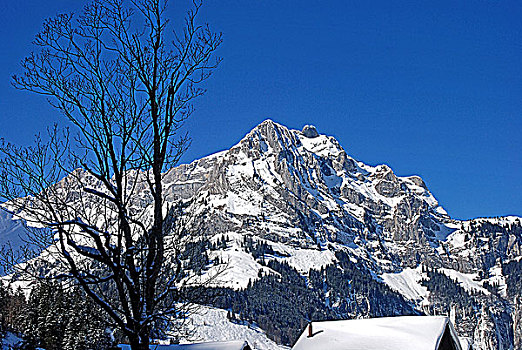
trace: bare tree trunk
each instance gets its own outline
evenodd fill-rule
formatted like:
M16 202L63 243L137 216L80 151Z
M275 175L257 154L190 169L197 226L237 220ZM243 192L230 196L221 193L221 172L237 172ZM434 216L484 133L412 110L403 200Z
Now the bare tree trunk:
M70 138L68 130L51 129L48 143L37 137L35 147L20 148L4 142L0 146L0 200L8 201L4 208L31 223L46 228L32 235L34 244L54 262L55 276L42 276L38 266L18 265L19 272L35 277L57 277L79 284L99 307L104 310L127 337L133 349L147 349L155 322L178 316L178 303L184 301L180 291L187 282L180 257L185 243L193 238L187 237L165 211L166 205L162 181L164 172L177 163L189 143L188 136L178 134L184 122L193 112L192 102L206 91L198 85L209 77L221 60L212 58L221 43L221 34L212 32L207 25L197 25L196 18L202 3L196 0L187 15L184 27L180 33L169 34L165 0L133 0L129 9L124 0L94 0L77 18L72 14L64 14L46 21L35 41L38 50L23 61L24 75L14 77L14 87L46 96L52 105L64 115L75 134Z
M144 339L139 336L129 336L129 344L131 348L131 350L149 350L149 347L150 343L148 337L148 336Z

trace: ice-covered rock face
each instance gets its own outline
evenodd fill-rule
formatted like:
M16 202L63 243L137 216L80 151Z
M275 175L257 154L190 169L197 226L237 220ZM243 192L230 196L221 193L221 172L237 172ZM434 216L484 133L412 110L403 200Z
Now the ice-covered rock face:
M398 249L394 241L404 241L419 247L437 261L441 258L430 248L439 244L437 239L438 223L449 219L419 177L397 177L387 165L373 167L354 160L333 137L319 134L313 126L306 126L302 131L292 130L270 120L266 120L251 131L236 145L230 149L172 170L168 175L173 182L169 187L176 193L182 190L196 197L205 197L204 201L216 210L215 215L230 215L242 222L257 222L261 216L264 222L275 225L272 230L254 230L253 234L271 241L284 241L296 246L305 247L315 246L320 242L347 244L363 251L370 249L374 252L378 251L379 259L369 259L368 263L374 265L377 269L394 270L402 264L415 266L425 255L411 255L409 249ZM390 239L389 244L381 244L381 238ZM281 232L281 225L293 228Z

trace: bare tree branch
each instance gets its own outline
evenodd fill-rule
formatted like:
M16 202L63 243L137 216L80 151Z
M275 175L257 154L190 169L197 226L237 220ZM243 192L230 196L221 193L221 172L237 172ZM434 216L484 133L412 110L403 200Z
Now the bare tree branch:
M36 51L22 61L23 74L12 77L15 88L45 96L70 124L73 137L68 129L50 128L46 142L38 135L33 146L24 148L0 141L0 200L4 203L2 207L22 220L35 231L30 242L39 249L17 256L6 246L3 255L14 269L31 277L72 279L111 317L129 339L132 349L146 349L154 322L180 315L177 303L183 301L182 287L188 283L182 256L184 244L196 240L175 226L183 223L176 205L167 208L162 180L166 170L175 165L190 143L188 136L179 133L184 121L194 112L192 102L206 91L199 85L209 78L222 59L213 56L222 41L221 34L213 32L206 24L196 24L201 3L197 1L187 15L181 34L170 31L165 0L96 0L85 7L81 15L61 14L46 21L34 41ZM54 275L41 273L42 258L55 271Z

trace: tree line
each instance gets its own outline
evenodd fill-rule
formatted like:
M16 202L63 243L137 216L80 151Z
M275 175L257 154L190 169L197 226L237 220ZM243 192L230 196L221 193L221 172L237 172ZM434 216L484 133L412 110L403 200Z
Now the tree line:
M62 284L57 282L39 282L32 287L28 296L25 295L21 288L15 290L4 284L0 284L0 338L4 339L9 332L22 340L17 346L21 349L31 349L43 348L47 350L106 350L114 347L118 341L122 340L121 334L103 311L78 287L64 288Z

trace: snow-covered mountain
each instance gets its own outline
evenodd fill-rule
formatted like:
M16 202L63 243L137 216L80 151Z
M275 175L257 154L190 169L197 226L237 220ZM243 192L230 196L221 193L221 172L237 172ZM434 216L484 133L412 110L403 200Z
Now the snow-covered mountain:
M319 134L313 126L306 126L301 130L292 130L267 119L251 131L232 148L172 169L164 177L168 201L184 200L191 231L204 233L203 252L210 262L201 269L211 275L225 263L227 267L216 282L220 297L211 302L212 306L230 310L229 317L233 322L262 328L272 340L290 345L308 320L385 316L404 314L452 314L460 335L474 338L476 349L518 349L522 341L521 278L522 219L517 217L478 219L463 221L452 219L438 203L419 176L398 177L387 165L371 166L351 158L333 137Z
M460 221L452 219L438 203L419 176L399 177L386 165L370 166L351 158L333 137L319 134L313 126L307 126L302 130L291 130L268 119L256 127L230 149L173 169L165 177L171 195L184 197L190 204L187 212L194 216L194 230L207 232L210 246L226 240L226 249L209 250L210 261L230 261L230 267L221 278L224 285L236 289L247 287L267 274L279 274L266 263L272 260L287 264L310 282L310 269L326 271L326 266L337 266L346 271L342 259L348 259L357 269L405 300L416 312L432 314L448 314L454 309L458 328L462 335L475 337L477 348L492 349L491 344L507 349L518 344L520 336L517 319L521 316L514 311L517 287L507 282L520 283L517 275L509 276L505 264L517 265L521 255L522 218L512 217ZM327 285L319 299L324 298L324 307L334 310L336 316L349 317L394 314L398 308L384 308L376 313L365 309L362 300L373 297L355 289L350 302L359 300L359 307L344 307L341 295L332 300L334 287ZM486 323L493 326L489 333L480 327Z

